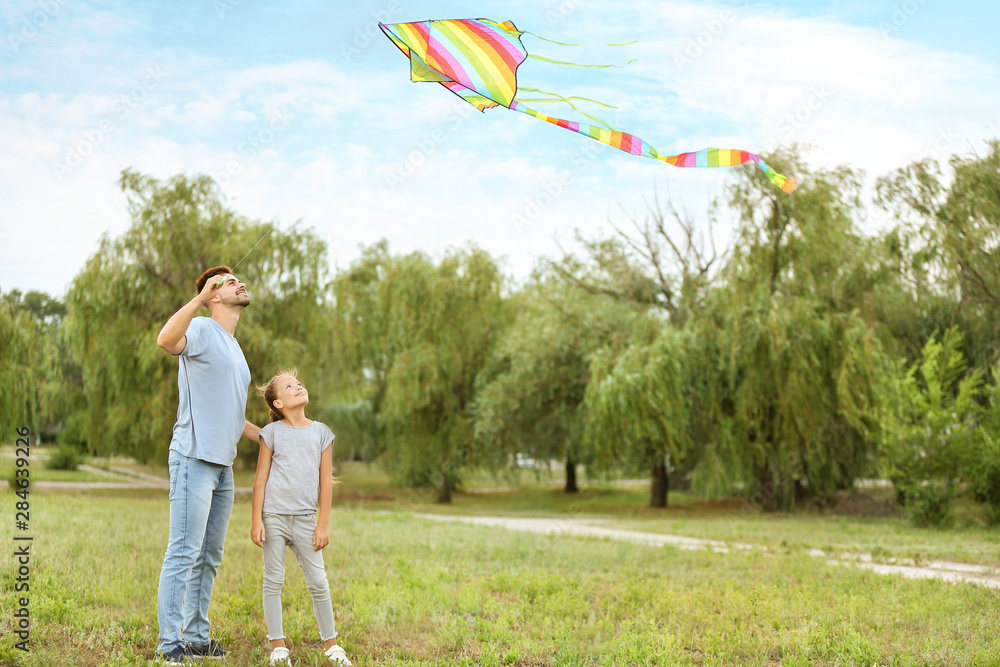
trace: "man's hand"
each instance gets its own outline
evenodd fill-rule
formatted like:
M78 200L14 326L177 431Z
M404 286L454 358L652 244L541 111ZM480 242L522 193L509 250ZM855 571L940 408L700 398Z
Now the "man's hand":
M263 542L265 539L265 530L261 520L256 519L252 521L251 536L251 541L259 547L263 547Z
M329 529L327 525L318 524L314 532L313 541L314 551L319 551L329 544Z
M199 299L203 305L207 304L214 296L224 280L224 276L221 276L219 280L214 276L207 280L199 295Z

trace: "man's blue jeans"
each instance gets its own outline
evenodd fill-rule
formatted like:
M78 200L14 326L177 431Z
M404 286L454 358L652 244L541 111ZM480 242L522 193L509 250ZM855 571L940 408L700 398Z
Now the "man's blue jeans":
M169 539L159 581L157 609L159 622L159 651L166 652L189 643L198 646L207 644L209 640L208 610L217 569L222 560L224 543L233 506L234 488L232 468L186 457L171 449L168 461L170 477L170 518Z

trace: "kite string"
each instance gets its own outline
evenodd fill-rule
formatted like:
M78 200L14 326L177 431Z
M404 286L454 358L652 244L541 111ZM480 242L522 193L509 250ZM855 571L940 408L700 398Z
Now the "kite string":
M274 226L272 225L260 238L248 252L232 267L231 272L234 272L239 265L264 239L273 230Z
M271 232L274 228L273 224L258 240L254 245L232 268L230 272L231 273L235 272L235 270L246 258ZM302 222L302 218L289 228L289 232L300 223ZM216 284L222 284L223 280L221 280Z

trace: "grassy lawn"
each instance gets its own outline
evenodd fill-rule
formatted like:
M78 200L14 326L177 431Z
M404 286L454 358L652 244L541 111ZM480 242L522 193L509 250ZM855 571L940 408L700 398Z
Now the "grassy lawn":
M119 475L104 475L81 470L51 470L46 466L47 458L56 452L56 447L32 445L29 458L32 481L74 482L89 483L99 482L124 483L133 481ZM165 467L144 466L127 459L117 459L110 462L104 459L94 459L90 457L82 457L81 464L105 470L111 467L122 469L127 472L146 472L168 480L168 475ZM11 445L4 445L0 451L0 479L9 480L13 477L16 466L16 459L13 455L15 451Z
M334 491L335 502L358 509L407 510L429 513L539 517L553 516L612 521L615 528L676 535L738 543L758 544L789 552L819 549L831 554L867 554L881 562L908 560L920 564L935 560L948 560L1000 568L1000 531L979 525L961 511L958 526L950 530L919 529L909 526L904 518L875 518L820 515L803 511L786 514L767 514L741 501L704 501L680 492L671 492L668 509L649 509L649 489L642 486L581 482L579 494L564 494L559 476L537 480L532 471L522 471L514 480L496 480L484 475L466 485L467 491L456 493L452 505L437 504L434 490L393 489L386 475L357 463L344 465L339 473L344 483ZM514 484L510 489L477 493L476 489L492 489Z
M36 465L31 468L31 481L83 482L87 483L102 482L119 482L123 481L116 478L91 473L79 470L74 471L66 470L50 470L41 465ZM0 459L0 479L8 481L14 476L15 467L12 460L9 464L7 460Z
M647 510L643 488L586 487L576 498L567 498L553 482L529 483L520 492L460 493L451 507L438 507L423 493L393 489L382 475L346 465L331 519L333 542L324 552L341 642L356 665L928 665L998 664L1000 629L997 592L983 587L879 575L860 569L828 566L791 545L772 553L687 551L584 538L539 535L418 519L410 512L437 509L451 513L613 517L615 527L750 542L865 550L890 533L892 541L949 559L984 563L996 558L996 539L988 530L917 531L898 521L754 514L671 495L671 510ZM156 644L156 588L167 532L167 500L163 490L145 492L32 493L31 653L13 650L14 549L0 550L0 664L20 666L148 665ZM267 641L260 603L261 555L249 540L250 498L238 496L212 605L213 636L231 649L230 667L267 664ZM322 665L321 646L302 575L289 556L284 598L285 626L297 665ZM12 524L15 495L0 493Z

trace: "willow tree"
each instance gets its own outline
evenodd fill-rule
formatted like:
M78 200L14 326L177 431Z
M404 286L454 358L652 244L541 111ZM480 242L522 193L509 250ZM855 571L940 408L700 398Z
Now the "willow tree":
M476 395L476 380L495 337L507 321L501 292L502 277L496 264L486 252L473 248L450 251L437 263L421 252L394 258L383 243L367 250L346 274L338 277L335 289L337 329L345 355L355 357L341 362L348 369L359 394L370 403L369 424L382 441L380 459L397 482L415 486L437 486L439 502L448 503L464 471L482 465L484 452L476 443L472 410Z
M588 360L589 378L584 404L586 430L583 440L593 459L594 468L608 473L649 471L652 480L650 504L655 507L666 506L669 484L668 472L689 473L699 461L704 419L691 419L701 404L701 392L690 384L701 377L692 371L689 359L700 347L700 342L683 333L704 309L727 253L717 251L712 232L716 212L713 206L706 223L699 225L681 216L669 202L662 204L656 199L641 222L632 218L629 232L612 223L617 233L612 237L582 241L587 255L582 259L567 255L550 267L570 287L633 309L626 335L619 331L594 343Z
M475 408L477 435L492 454L493 467L500 469L510 465L520 453L542 463L561 458L565 465L565 492L578 492L576 465L592 461L592 454L584 449L583 436L586 413L583 402L591 376L590 355L613 339L627 340L632 324L640 315L636 308L605 295L592 295L570 286L550 275L539 274L519 293L511 297L511 307L517 314L513 322L500 335L480 376L480 387Z
M0 438L5 442L13 442L18 436L14 429L28 427L37 438L40 423L43 393L49 376L48 371L53 362L54 346L43 322L26 309L16 307L8 298L0 298L0 361L0 422L5 430Z
M609 346L594 354L591 381L587 388L585 405L587 414L586 440L594 444L600 467L629 471L645 470L651 473L650 507L667 507L669 484L668 472L671 465L680 465L692 450L690 421L691 401L688 360L691 344L688 333L673 327L664 327L652 342L634 344L617 354Z
M395 284L387 280L397 260L390 254L387 241L382 241L362 249L361 256L353 262L348 269L337 274L332 281L333 303L332 316L336 346L336 363L340 384L330 416L332 428L347 439L347 446L360 453L366 461L374 461L383 454L388 445L381 415L389 374L398 351L406 342L406 334L393 309Z
M22 311L32 315L38 327L38 342L48 348L48 362L35 368L37 372L46 371L44 379L37 384L40 395L38 418L39 422L38 435L45 441L57 440L61 446L81 450L85 444L80 426L85 415L85 407L79 361L73 356L63 325L67 307L64 301L39 291L29 291L23 294L17 288L1 297L17 311Z
M178 175L164 182L125 169L119 184L127 197L131 224L121 236L104 235L67 293L66 332L81 366L83 387L87 403L86 440L94 453L123 453L143 460L164 459L177 409L177 361L155 346L156 334L171 315L194 295L194 281L206 267L237 263L273 225L251 221L227 208L211 178ZM320 351L330 340L324 333L326 254L324 244L309 232L273 230L239 266L238 273L247 281L254 303L242 315L238 336L255 381L267 378L282 366L300 366L307 384L323 379ZM247 418L260 424L267 418L262 400L250 395ZM255 445L241 443L243 458L254 457Z
M748 496L769 509L790 509L798 495L817 495L843 488L874 469L874 440L870 435L887 367L880 342L867 318L872 310L877 245L862 236L853 222L859 213L860 175L846 168L808 174L806 166L791 155L779 156L773 162L804 177L796 193L787 196L747 171L732 191L731 203L741 220L737 241L708 307L692 328L702 345L700 374L719 379L708 384L711 401L698 416L708 437L696 477L701 486L720 488L720 481L743 487Z

